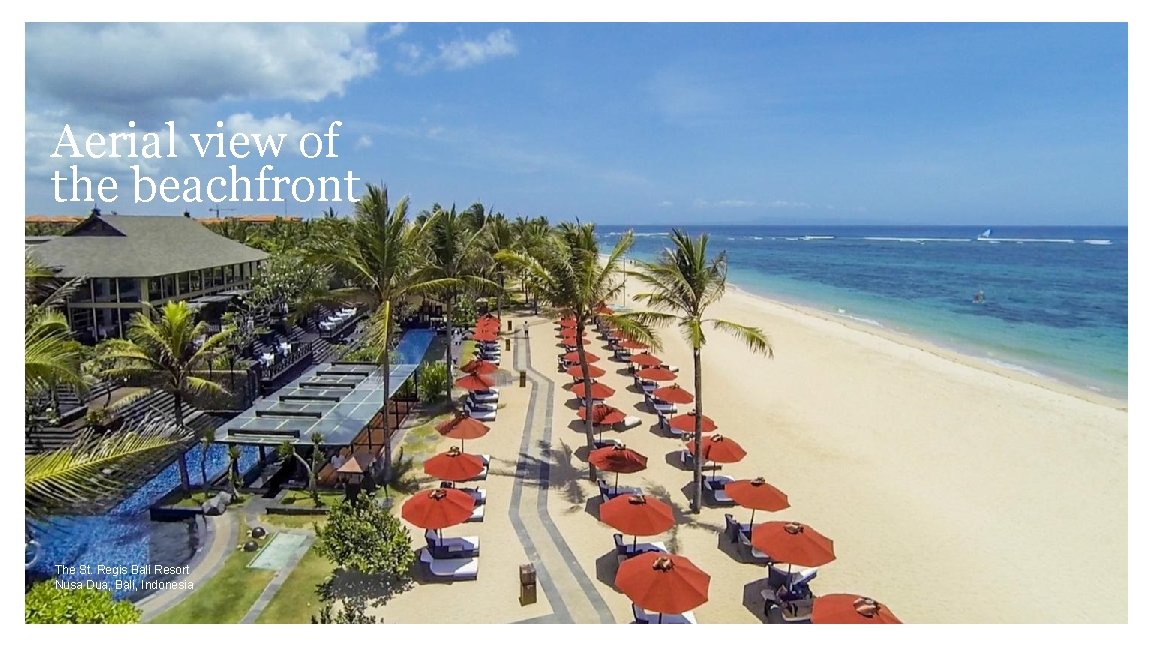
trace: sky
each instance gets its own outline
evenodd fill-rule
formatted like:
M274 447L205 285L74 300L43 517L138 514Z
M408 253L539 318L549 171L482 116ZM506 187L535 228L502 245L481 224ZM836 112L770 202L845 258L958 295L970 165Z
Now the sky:
M267 163L277 177L358 177L347 194L362 195L365 181L387 185L393 200L408 195L412 210L480 202L507 215L590 220L607 224L1128 224L1128 32L1125 23L940 23L434 24L52 23L25 27L25 214L88 214L94 201L71 201L69 182L57 197L52 173L116 179L118 201L96 201L102 210L128 214L288 213L312 218L330 207L345 215L355 208L350 202L212 202L202 189L199 202L134 202L135 173L154 179L229 177L229 165L251 178ZM163 132L169 120L176 124L175 159L91 158L83 142L91 133ZM287 134L281 155L264 159L201 158L190 133ZM318 143L336 120L330 157L304 158L299 137ZM61 144L65 123L77 140L81 159Z

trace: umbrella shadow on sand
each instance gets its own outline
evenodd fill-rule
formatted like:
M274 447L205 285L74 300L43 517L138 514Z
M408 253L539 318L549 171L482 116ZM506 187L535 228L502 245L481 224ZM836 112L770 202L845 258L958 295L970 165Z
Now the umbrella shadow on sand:
M595 563L597 580L608 586L614 591L620 591L616 589L615 582L618 569L618 555L614 549L597 558Z
M770 616L766 617L764 613L765 602L760 593L765 586L764 580L760 579L744 585L743 590L742 602L743 606L757 618L762 623L779 623L783 622L780 612L777 608L772 608Z

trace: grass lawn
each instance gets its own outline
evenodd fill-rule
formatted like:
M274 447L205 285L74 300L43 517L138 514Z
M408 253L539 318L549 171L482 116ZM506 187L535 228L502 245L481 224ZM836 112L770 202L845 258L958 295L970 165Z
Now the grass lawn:
M270 570L250 569L246 566L257 554L234 549L221 569L206 582L194 584L194 592L178 604L154 619L152 623L163 624L196 623L229 624L238 623L247 612L277 572ZM239 539L247 541L247 527L241 521ZM266 538L260 541L262 545L270 540Z
M322 523L327 519L327 512L317 512L313 514L296 514L292 515L284 514L264 514L259 516L260 521L266 526L280 528L300 528L313 529L316 522Z
M261 615L257 619L256 623L290 623L305 624L310 623L312 614L318 613L322 603L316 587L328 580L335 567L332 563L317 554L313 546L300 561Z
M310 493L305 489L284 489L284 495L280 500L282 504L298 506L313 506L313 501ZM326 507L334 507L343 501L344 494L340 492L324 491L322 490L318 492L322 505Z

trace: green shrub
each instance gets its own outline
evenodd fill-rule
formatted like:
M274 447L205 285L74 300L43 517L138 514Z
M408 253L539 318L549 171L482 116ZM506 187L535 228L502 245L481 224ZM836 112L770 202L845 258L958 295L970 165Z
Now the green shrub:
M420 365L417 395L422 403L429 403L438 400L447 392L449 376L446 366L443 362L427 362Z
M25 596L26 613L25 622L43 624L116 624L139 623L140 611L129 601L115 601L109 591L92 589L58 589L52 579L36 584Z
M366 574L382 575L391 580L402 581L407 579L414 557L409 533L402 523L387 510L379 507L368 498L359 498L353 503L344 502L330 511L325 524L316 526L316 550L321 556L346 569L351 569Z

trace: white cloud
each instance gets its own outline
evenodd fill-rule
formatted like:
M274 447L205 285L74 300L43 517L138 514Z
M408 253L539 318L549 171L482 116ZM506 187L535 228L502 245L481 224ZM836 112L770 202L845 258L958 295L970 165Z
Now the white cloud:
M717 201L716 205L720 207L737 208L754 207L757 203L754 201L731 199Z
M386 32L382 36L382 40L390 40L404 34L407 30L407 23L397 23L389 26Z
M308 123L297 120L289 113L262 118L256 118L251 112L232 114L224 120L226 130L230 133L241 133L259 136L263 139L267 137L277 138L281 134L286 135L279 155L298 154L300 141L304 134L311 132L323 135L327 131L330 121L320 120ZM337 149L339 148L339 139L337 139Z
M504 28L489 33L483 40L469 40L462 37L450 42L438 44L436 54L427 54L423 48L416 44L408 42L398 43L397 49L401 57L395 64L396 69L404 74L419 75L436 69L459 70L477 66L493 59L518 55L518 48L510 30Z
M674 202L667 200L662 200L658 205L658 206L663 207L669 207L674 206Z
M365 134L360 136L355 143L354 148L358 150L363 149L370 148L373 143L371 137Z
M810 204L805 202L781 200L775 200L768 203L768 206L774 208L801 208L805 209L812 208Z
M377 66L376 54L368 42L367 25L328 24L136 23L85 24L41 23L26 27L26 89L30 98L64 107L74 113L99 115L116 120L156 118L162 121L182 114L192 107L227 99L292 100L312 102L343 93L350 82L371 73Z

